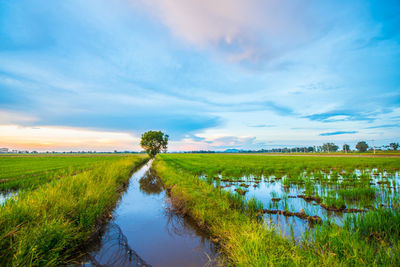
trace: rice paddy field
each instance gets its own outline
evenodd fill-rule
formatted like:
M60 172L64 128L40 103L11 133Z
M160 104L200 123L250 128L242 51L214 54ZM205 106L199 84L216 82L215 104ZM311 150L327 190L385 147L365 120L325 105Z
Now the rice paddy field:
M125 155L101 154L94 154L82 155L78 154L64 155L60 154L40 155L6 155L0 156L0 191L6 191L17 190L22 188L26 189L36 187L42 184L61 177L75 175L81 172L92 168L101 163L109 162L110 163L120 160Z
M201 238L209 240L218 250L218 259L212 259L213 266L352 266L356 265L379 266L400 266L400 158L393 155L387 157L307 156L298 154L293 156L260 154L160 154L146 165L151 169L151 181L159 183L158 193L164 191L174 213L184 218L190 218ZM146 155L82 155L69 155L0 156L0 266L50 266L71 265L83 244L99 231L101 225L108 221L121 196L128 186L132 172L150 160ZM148 204L137 201L120 206L132 210L140 210ZM139 199L135 184L143 185L144 179L131 184L132 199Z
M0 212L0 266L58 266L67 264L79 246L93 234L114 208L124 187L128 182L132 171L148 161L148 157L144 155L71 155L65 156L61 155L39 156L8 156L0 157L0 190L1 195Z
M172 195L176 194L177 199L188 207L188 212L200 222L220 243L231 264L243 266L263 266L271 264L284 265L353 265L357 264L370 265L390 265L398 266L400 262L399 240L400 236L400 204L398 192L400 188L400 157L358 157L284 156L209 154L168 154L160 155L155 167L167 184L170 178ZM275 246L275 251L265 246ZM196 186L188 184L187 180L191 181Z

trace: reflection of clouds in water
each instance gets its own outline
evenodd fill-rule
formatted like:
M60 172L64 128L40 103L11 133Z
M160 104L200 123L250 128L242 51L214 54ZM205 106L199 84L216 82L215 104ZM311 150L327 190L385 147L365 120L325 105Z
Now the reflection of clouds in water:
M142 266L150 266L142 259L129 246L128 241L126 237L122 232L120 228L117 224L111 222L105 227L105 232L101 239L101 243L97 243L96 250L91 252L87 255L90 264L94 266L131 266L135 267Z
M362 216L363 213L346 213L326 210L314 201L307 201L296 196L305 194L305 185L301 185L292 183L289 188L285 188L283 181L288 177L284 176L277 180L274 175L268 176L261 175L262 180L257 185L254 178L258 175L251 175L247 174L242 176L237 180L246 180L245 184L249 185L248 192L244 197L248 200L254 197L263 203L264 207L268 209L285 210L285 200L288 211L299 212L302 208L307 215L318 215L324 222L329 221L342 227L346 218ZM390 200L399 189L400 179L400 172L396 172L389 174L385 171L375 169L371 169L363 171L356 169L346 176L338 175L338 184L333 184L318 182L314 183L314 190L319 196L324 197L330 192L336 192L340 189L346 188L340 184L345 180L351 180L352 176L348 176L355 174L359 183L363 179L360 177L364 172L373 184L370 186L376 190L376 197L369 199L350 199L344 197L347 208L353 208L368 209L380 203L390 203ZM264 214L263 218L269 227L273 227L277 233L290 238L293 230L296 241L309 230L313 231L312 225L308 221L293 217L285 218L285 215L276 215ZM220 181L220 185L227 191L234 193L235 188L241 188L242 182L238 182ZM389 181L391 188L387 186L376 184L380 180ZM302 175L306 181L309 178L314 178L313 174L307 174L305 171ZM272 192L279 198L283 198L278 202L272 202ZM326 179L330 179L330 174L324 174ZM217 176L222 179L226 178L221 175ZM214 186L217 186L216 181L214 181ZM200 179L206 179L201 176ZM294 196L294 198L288 197L289 196Z

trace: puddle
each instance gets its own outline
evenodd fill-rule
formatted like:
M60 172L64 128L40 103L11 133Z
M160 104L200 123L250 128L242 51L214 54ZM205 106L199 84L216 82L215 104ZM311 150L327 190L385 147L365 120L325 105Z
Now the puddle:
M98 239L94 241L84 253L80 266L188 266L216 266L213 261L217 256L215 245L209 241L205 235L191 221L176 214L174 212L159 180L150 171L151 161L131 176L129 187L122 197L113 214L113 218L104 228Z
M12 192L12 191L10 192L0 192L0 205L3 205L7 200L11 198L15 198L15 200L18 194L17 192Z

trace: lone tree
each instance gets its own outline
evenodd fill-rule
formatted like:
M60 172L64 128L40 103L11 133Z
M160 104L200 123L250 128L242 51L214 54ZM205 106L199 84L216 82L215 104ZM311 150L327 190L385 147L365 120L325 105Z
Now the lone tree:
M368 147L369 147L367 143L365 141L361 141L357 143L356 148L359 152L363 152L367 151Z
M169 135L165 134L160 131L150 131L143 133L141 137L141 142L140 144L142 148L146 151L149 156L153 157L162 151L166 152L167 150L168 141Z
M395 152L399 147L400 146L399 143L390 143L389 145Z
M349 150L350 152L350 146L348 144L344 144L343 146L343 150L346 154Z

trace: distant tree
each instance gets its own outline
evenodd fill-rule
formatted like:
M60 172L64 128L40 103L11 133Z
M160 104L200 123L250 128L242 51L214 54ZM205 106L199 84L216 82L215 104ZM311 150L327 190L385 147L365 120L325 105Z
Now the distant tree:
M369 147L367 143L365 141L361 141L357 143L356 148L359 152L363 152L367 151L368 147Z
M389 145L392 149L396 151L399 147L400 146L399 143L390 143Z
M166 152L168 143L168 138L170 137L166 134L165 134L160 131L150 131L143 133L141 137L141 142L140 144L143 149L147 152L147 154L153 157L162 151Z
M333 143L326 143L322 145L321 150L327 152L336 152L339 148L338 146Z
M348 144L344 144L343 147L343 151L347 153L349 150L350 152L350 146Z

